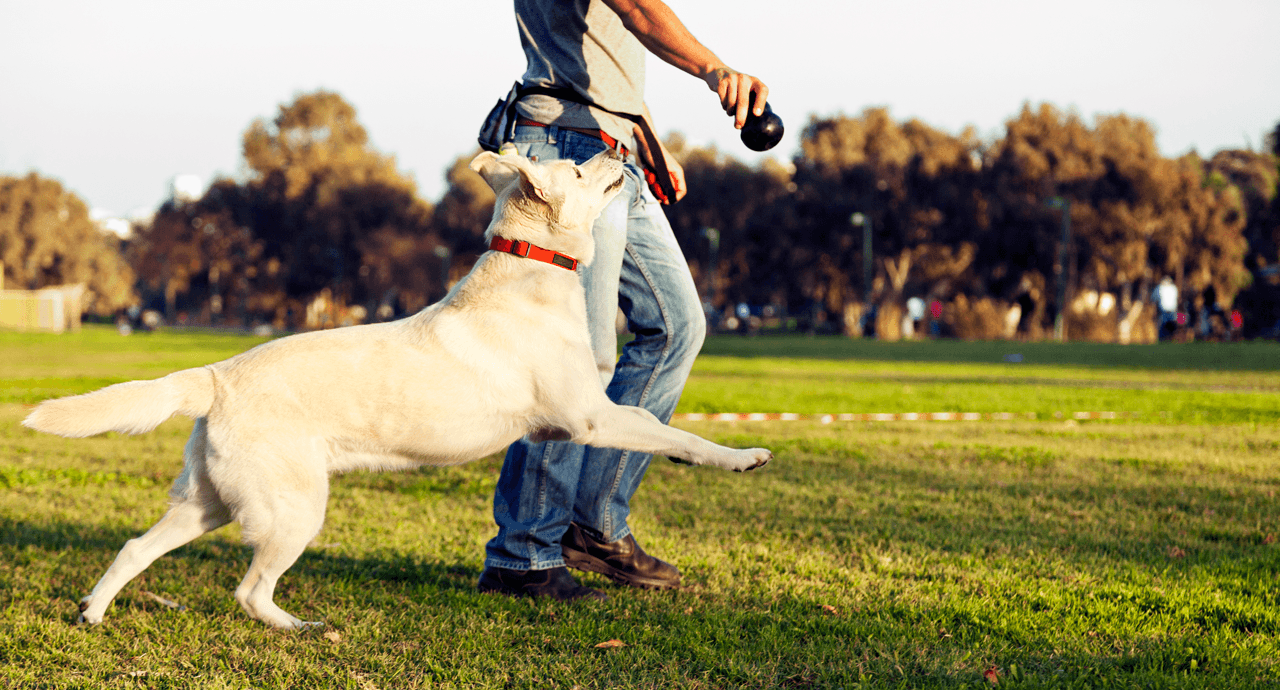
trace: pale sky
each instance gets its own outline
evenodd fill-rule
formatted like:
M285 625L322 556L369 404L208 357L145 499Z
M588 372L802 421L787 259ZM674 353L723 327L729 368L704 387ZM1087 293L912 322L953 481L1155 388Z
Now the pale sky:
M509 0L335 2L327 0L0 0L0 174L35 172L59 179L92 207L123 215L161 204L175 175L240 175L240 137L255 117L270 118L296 94L322 88L336 91L354 105L376 148L397 158L399 167L417 180L421 194L434 203L444 191L443 171L453 159L474 149L479 122L525 68ZM853 115L870 106L886 106L899 121L914 117L953 134L972 124L987 139L996 139L1024 102L1050 102L1086 117L1123 111L1153 123L1164 155L1261 146L1264 134L1280 122L1280 3L1275 0L1081 0L1049 3L1032 0L913 1L805 0L668 0L693 34L731 66L765 79L788 134L770 155L788 161L797 151L800 132L811 116ZM760 157L745 148L705 84L650 56L646 97L661 133L679 130L694 144L711 144L749 164Z

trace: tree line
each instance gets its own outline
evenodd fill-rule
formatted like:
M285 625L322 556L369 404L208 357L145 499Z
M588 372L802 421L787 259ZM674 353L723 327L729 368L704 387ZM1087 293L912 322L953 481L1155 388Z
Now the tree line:
M1277 130L1268 138L1269 151L1225 150L1206 160L1193 152L1172 160L1159 155L1151 125L1127 115L1100 115L1091 126L1077 115L1046 105L1027 106L1007 122L1002 139L984 143L970 130L952 136L916 120L896 123L885 109L869 109L855 117L812 118L805 128L791 174L766 167L751 170L708 151L688 151L684 160L690 183L689 200L669 212L684 246L706 266L712 265L711 246L698 250L700 227L717 227L720 246L712 279L715 299L784 305L790 313L811 314L816 323L843 323L846 332L867 304L879 305L878 333L891 332L904 299L914 296L947 304L948 328L965 337L992 337L1005 325L996 317L1018 304L1017 333L1041 338L1061 313L1084 338L1111 339L1124 316L1151 302L1151 290L1166 276L1179 288L1185 309L1244 306L1248 323L1260 328L1278 322L1275 266L1280 235L1280 202L1277 198ZM1108 315L1098 305L1115 304Z
M935 332L970 338L1047 337L1057 325L1075 338L1149 340L1154 337L1152 291L1166 277L1179 289L1181 310L1237 311L1249 336L1280 323L1280 199L1277 194L1280 124L1268 138L1265 151L1232 150L1167 158L1159 153L1150 124L1124 114L1099 116L1091 123L1048 104L1027 105L1006 123L1002 138L985 142L970 129L953 135L916 120L895 121L885 108L809 120L791 165L769 159L751 167L712 147L691 147L676 133L667 142L685 170L690 194L666 211L715 320L899 338L908 299L919 298L935 306ZM274 118L251 122L241 141L245 175L216 180L199 200L168 200L126 240L114 243L95 230L84 204L55 181L38 175L0 178L0 251L9 287L34 288L66 282L88 283L91 313L107 316L137 302L175 321L245 327L266 323L285 330L396 318L438 300L484 249L481 238L492 214L493 194L460 156L446 172L447 190L434 205L423 199L392 157L374 149L352 106L336 93L319 91L282 105Z

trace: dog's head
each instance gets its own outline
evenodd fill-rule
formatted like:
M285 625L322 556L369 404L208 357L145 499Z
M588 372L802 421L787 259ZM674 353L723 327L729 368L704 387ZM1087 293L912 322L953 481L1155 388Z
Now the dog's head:
M494 217L486 237L496 234L506 238L527 241L544 248L569 254L585 264L590 263L593 253L590 228L603 209L618 195L624 185L624 166L621 158L613 150L605 150L582 164L576 164L569 160L535 162L517 154L499 155L483 151L469 166L481 175L497 195Z

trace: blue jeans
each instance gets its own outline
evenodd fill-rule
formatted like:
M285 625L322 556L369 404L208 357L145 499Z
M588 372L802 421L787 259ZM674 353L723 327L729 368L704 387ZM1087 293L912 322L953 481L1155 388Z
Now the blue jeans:
M604 210L594 226L595 256L591 265L578 270L586 293L587 316L593 352L608 397L616 403L643 407L665 422L671 418L705 334L705 319L689 269L662 209L643 181L642 171L629 159L624 191ZM523 570L541 570L564 565L559 542L571 521L600 534L609 543L631 534L627 522L630 501L650 463L650 454L582 446L564 442L531 443L523 439L509 447L495 491L494 516L499 532L486 546L486 566ZM513 142L521 154L543 160L566 158L582 163L606 147L599 139L555 127L519 126ZM634 337L618 358L615 318L620 306Z

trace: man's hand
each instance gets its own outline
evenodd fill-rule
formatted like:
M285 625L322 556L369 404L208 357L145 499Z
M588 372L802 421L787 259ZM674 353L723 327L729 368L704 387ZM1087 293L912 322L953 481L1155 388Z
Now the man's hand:
M758 116L762 114L768 97L768 87L759 79L724 66L713 70L705 76L704 80L712 90L717 92L723 108L727 114L734 116L736 128L741 129L746 122L751 93L756 93L753 114Z

